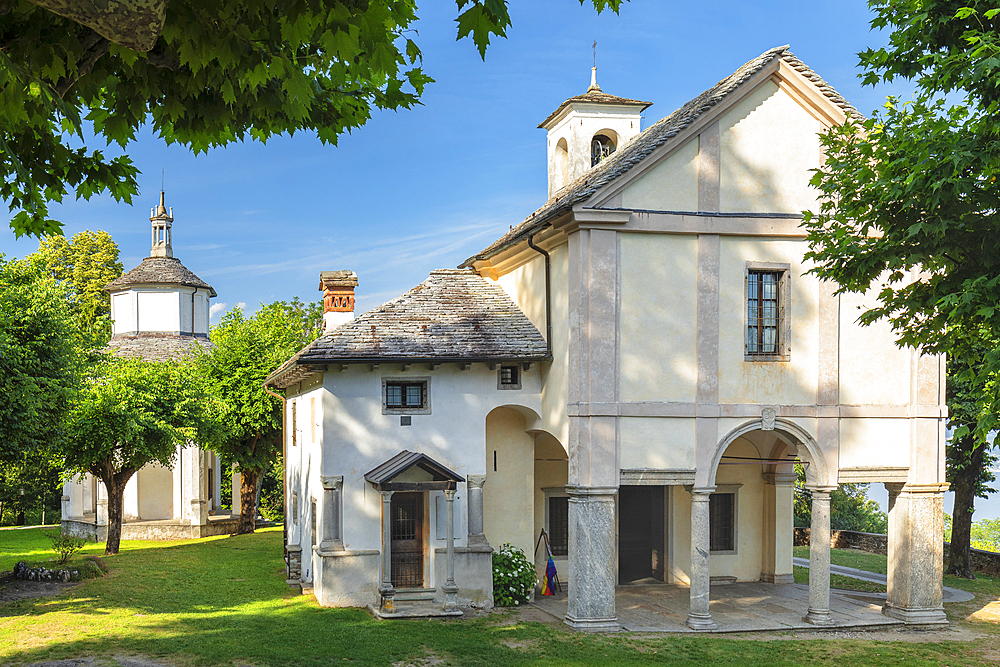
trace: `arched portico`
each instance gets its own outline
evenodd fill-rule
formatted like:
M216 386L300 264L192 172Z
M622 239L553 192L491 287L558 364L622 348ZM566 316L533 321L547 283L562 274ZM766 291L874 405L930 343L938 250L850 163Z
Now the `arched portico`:
M825 455L814 438L798 424L766 410L761 418L748 421L730 430L717 444L708 469L698 476L705 482L692 488L691 519L691 567L690 606L687 624L694 629L712 629L716 627L709 610L710 588L711 518L710 503L712 493L716 491L719 468L728 449L740 439L754 439L766 444L763 434L775 438L767 456L760 457L765 484L764 507L774 513L769 533L767 529L769 517L765 516L763 535L774 542L765 546L761 579L781 582L784 578L777 571L779 552L787 547L790 552L790 512L779 513L779 503L791 505L791 485L794 480L790 459L782 455L793 451L806 468L807 487L812 491L812 520L810 550L810 585L809 608L803 620L816 625L831 625L829 589L830 541L830 491L837 486L830 478ZM767 564L768 545L773 550L770 573ZM783 525L778 525L778 516L783 516ZM781 539L784 533L788 534L788 539Z

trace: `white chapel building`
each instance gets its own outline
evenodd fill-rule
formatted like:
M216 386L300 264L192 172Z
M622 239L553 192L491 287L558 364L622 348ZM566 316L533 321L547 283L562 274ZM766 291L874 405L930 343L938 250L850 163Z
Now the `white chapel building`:
M172 239L173 210L165 207L163 191L159 203L151 212L151 253L141 264L105 286L111 297L112 337L107 347L114 355L137 356L150 361L161 361L179 357L209 347L209 300L217 294L210 285L199 278L173 256ZM155 462L142 467L129 481L124 490L124 522L122 526L122 539L172 539L193 538L234 532L239 517L221 508L221 462L215 453L190 445L178 448L172 469ZM77 475L63 486L63 531L101 541L106 539L108 518L106 488L100 480L89 474Z
M268 385L285 390L287 559L289 582L312 591L325 606L371 606L379 616L405 615L407 606L433 600L442 613L492 602L491 551L508 542L532 554L541 529L547 530L560 574L569 583L566 623L579 629L618 630L615 586L636 581L675 583L691 588L686 624L695 629L716 629L709 605L713 581L792 582L794 461L803 463L812 497L811 580L801 616L818 627L839 623L829 604L830 493L840 482L884 482L890 494L887 614L908 623L943 623L941 575L946 405L944 359L896 347L888 325L858 326L859 295L840 295L808 273L801 211L818 207L809 172L823 163L818 134L859 113L785 46L767 51L663 119L642 130L640 113L649 103L605 94L594 79L586 92L563 102L540 126L547 131L548 200L522 222L457 269L434 271L425 282L379 307L352 319L357 276L348 271L323 272L328 330L270 376Z

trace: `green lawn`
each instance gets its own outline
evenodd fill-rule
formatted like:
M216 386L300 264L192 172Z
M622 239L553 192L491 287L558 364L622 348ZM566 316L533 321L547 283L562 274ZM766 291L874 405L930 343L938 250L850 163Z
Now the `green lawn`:
M557 625L523 622L517 613L498 612L480 619L379 622L360 609L321 609L311 596L293 595L284 583L280 529L267 529L255 535L169 543L123 543L122 554L106 559L112 570L108 577L84 582L60 597L0 604L0 664L94 656L142 655L184 665L367 665L420 664L504 666L713 665L941 665L960 667L982 664L985 648L957 643L914 643L835 639L819 634L814 638L779 641L751 641L713 636L669 637L626 633L596 636L569 631ZM23 555L40 561L44 543L31 531L0 531L4 564Z

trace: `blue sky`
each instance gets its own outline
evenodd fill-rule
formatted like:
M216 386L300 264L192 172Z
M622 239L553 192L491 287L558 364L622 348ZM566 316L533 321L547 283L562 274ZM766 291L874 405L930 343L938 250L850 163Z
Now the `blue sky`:
M511 0L512 25L505 40L495 41L483 62L470 40L455 41L454 1L421 2L417 41L423 50L425 71L435 79L417 109L375 114L366 126L342 138L338 146L324 146L314 137L304 135L233 146L197 156L180 147L166 147L147 131L128 150L140 171L141 193L131 207L106 198L71 202L51 208L68 235L84 229L107 229L119 245L126 270L138 264L149 252L149 208L156 203L163 169L167 204L174 207L174 251L184 264L217 289L216 309L292 298L317 299L320 270L352 269L358 272L357 311L366 311L421 282L431 269L456 266L543 204L546 194L545 133L535 126L568 97L584 92L589 82L593 40L598 40L598 77L604 92L654 102L644 115L644 129L766 49L786 44L866 115L882 104L887 94L908 95L906 88L862 87L857 76L857 52L884 43L885 35L869 31L870 11L862 0L738 2L673 0L631 0L618 15L597 13L573 0ZM16 239L7 228L0 231L0 253L20 257L37 249L36 239ZM976 518L1000 516L1000 502L980 500ZM886 504L883 486L872 485L871 496Z
M358 311L368 310L421 282L431 269L456 266L524 218L545 200L545 133L535 126L566 98L584 91L589 83L592 41L598 40L599 81L606 92L655 102L644 114L645 128L763 51L785 43L865 113L880 105L887 91L861 87L856 75L857 52L883 40L868 30L869 13L864 2L771 2L757 3L632 0L616 15L581 6L574 0L512 0L509 39L495 41L483 63L470 40L455 41L454 1L422 2L417 40L424 53L424 68L434 79L417 109L376 114L368 124L330 147L307 135L236 145L197 156L180 147L166 147L147 131L128 150L140 171L141 192L131 207L107 198L68 202L51 210L69 235L83 229L106 229L119 245L126 271L149 253L148 210L156 201L163 169L167 204L174 207L174 250L183 263L217 289L216 309L292 298L316 299L320 270L353 269L360 275ZM38 247L34 239L16 240L8 229L0 230L0 253L21 257Z

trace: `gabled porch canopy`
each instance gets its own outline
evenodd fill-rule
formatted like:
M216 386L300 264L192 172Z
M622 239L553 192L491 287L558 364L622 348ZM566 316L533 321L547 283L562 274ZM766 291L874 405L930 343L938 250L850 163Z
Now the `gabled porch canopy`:
M365 479L378 491L428 491L432 490L455 491L457 483L464 482L464 478L424 454L404 450L365 474Z

